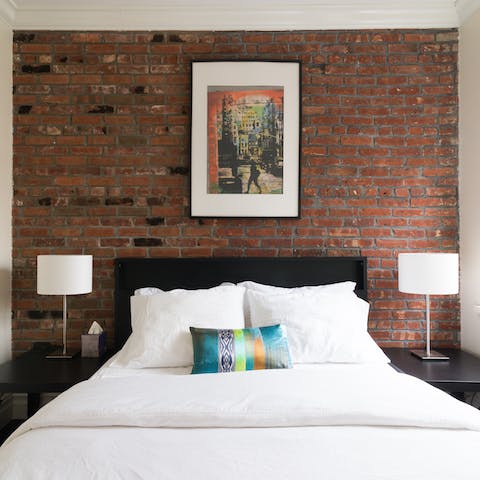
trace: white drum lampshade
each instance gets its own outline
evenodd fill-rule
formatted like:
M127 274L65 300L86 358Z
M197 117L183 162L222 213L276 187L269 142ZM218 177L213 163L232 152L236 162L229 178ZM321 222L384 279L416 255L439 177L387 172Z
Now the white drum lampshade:
M92 292L92 266L93 260L91 255L39 255L37 258L37 293L44 295L61 295L84 294Z
M37 293L43 295L63 295L63 344L61 352L55 352L48 356L52 358L70 358L74 355L67 353L66 328L67 330L67 310L66 295L91 293L92 289L93 256L89 255L39 255L37 258Z
M458 274L459 262L458 253L401 253L398 257L399 281L399 290L403 293L440 295L453 294L457 294L459 290Z
M448 295L457 294L459 290L459 258L457 253L400 253L398 256L398 283L399 291L412 294L421 294L426 295L426 350L412 350L413 354L425 360L431 360L435 359L444 360L449 358L430 349L430 295Z

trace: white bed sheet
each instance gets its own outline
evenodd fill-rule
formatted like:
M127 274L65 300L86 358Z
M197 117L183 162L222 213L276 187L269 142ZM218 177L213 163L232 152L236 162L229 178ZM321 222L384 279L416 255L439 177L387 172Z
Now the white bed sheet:
M387 365L323 365L298 367L293 371L187 376L188 369L159 369L125 370L111 367L107 364L89 381L62 395L37 413L24 428L0 449L0 478L4 479L177 479L306 479L459 480L475 478L480 470L480 413L412 377L396 373ZM115 384L117 379L119 392L127 385L144 386L149 391L123 392L128 422L112 426L110 406L101 404L108 396L107 383ZM320 398L298 405L299 411L290 411L285 403L273 399L290 384L289 377L296 386L315 378L319 385L305 386L304 394L310 397L316 390ZM225 414L186 418L187 424L198 423L186 429L184 416L174 421L161 414L161 410L176 403L177 413L195 411L199 402L211 407L226 401L232 402ZM242 406L230 399L239 397L234 377L269 385L261 394L245 392ZM260 417L260 424L276 423L284 426L257 427L251 419L245 418L243 424L249 428L231 428L227 423L240 420L240 408L268 414ZM78 415L99 415L106 422L105 426L71 426ZM164 387L174 389L186 381L185 391L165 393L169 403L152 402ZM346 417L331 420L331 414L350 408L348 422L358 421L357 425L341 424ZM188 403L181 400L192 396L189 379L205 387ZM209 388L218 383L231 387L231 396ZM394 420L407 426L391 426L387 415L394 415ZM285 396L294 402L301 401L302 393ZM361 384L372 387L374 392L358 391ZM360 419L370 407L374 409L368 420ZM434 428L409 425L433 422ZM145 413L144 396L149 415L136 415L136 409ZM259 399L270 402L267 409L260 407ZM227 427L214 426L220 417ZM331 411L327 411L336 395L338 400ZM95 401L100 402L100 410L93 407ZM134 426L145 422L152 427ZM389 398L391 405L381 406ZM113 409L121 409L117 402Z

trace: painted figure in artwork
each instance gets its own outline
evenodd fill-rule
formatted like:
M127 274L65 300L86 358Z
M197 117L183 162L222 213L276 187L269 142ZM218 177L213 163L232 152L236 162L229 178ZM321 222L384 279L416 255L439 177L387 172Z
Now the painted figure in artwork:
M258 179L260 175L260 172L257 166L253 161L250 166L250 175L248 180L248 184L246 193L250 193L250 189L252 182L257 188L260 195L262 192L261 188L258 182Z

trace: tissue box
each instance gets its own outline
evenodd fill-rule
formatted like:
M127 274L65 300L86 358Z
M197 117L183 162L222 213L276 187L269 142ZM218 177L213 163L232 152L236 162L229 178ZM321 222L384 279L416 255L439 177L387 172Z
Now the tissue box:
M103 355L106 351L106 333L102 332L101 334L85 334L81 336L81 357L99 357Z

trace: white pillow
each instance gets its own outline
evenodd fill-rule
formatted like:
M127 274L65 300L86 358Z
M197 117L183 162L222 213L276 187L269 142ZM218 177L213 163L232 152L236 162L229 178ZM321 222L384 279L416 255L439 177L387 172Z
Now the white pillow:
M330 284L314 286L303 286L290 288L267 285L251 281L242 281L236 285L244 287L248 290L252 290L267 293L292 293L309 291L316 292L341 293L348 293L354 291L356 283L352 281L347 281Z
M316 286L304 286L288 288L262 284L252 281L244 281L237 284L239 286L245 287L249 291L256 291L271 294L298 293L302 293L309 292L321 294L344 295L349 295L356 296L354 292L356 284L355 282L349 281ZM245 296L244 310L245 318L245 323L247 327L252 327L251 318L250 308L247 297Z
M135 296L140 295L155 295L160 293L164 293L166 291L156 287L144 287L137 289L133 292ZM233 286L236 285L230 282L224 282L219 285L222 286ZM185 289L176 289L174 290L169 290L172 291L176 291L181 290L183 291Z
M251 314L251 323L253 327L267 326L280 323L286 326L291 355L293 363L389 363L388 359L367 332L369 303L353 295L333 295L313 293L307 291L274 295L248 290L246 294Z
M144 296L151 295L155 295L160 293L164 293L164 291L156 287L142 287L144 288L137 289L133 292L135 296L146 295Z
M131 368L162 367L176 367L193 365L193 350L189 327L237 329L244 328L243 306L245 289L237 286L219 286L210 289L200 290L177 290L151 295L139 295L131 297L131 311L132 333L114 362L115 366Z

